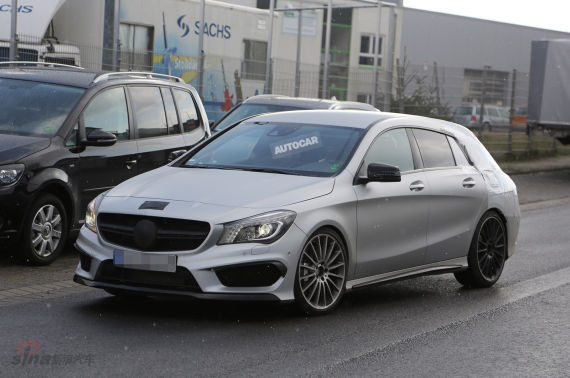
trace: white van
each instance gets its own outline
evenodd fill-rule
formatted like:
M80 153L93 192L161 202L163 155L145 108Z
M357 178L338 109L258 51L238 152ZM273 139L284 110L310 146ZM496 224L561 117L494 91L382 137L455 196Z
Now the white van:
M72 45L53 43L48 41L38 44L18 43L18 60L21 61L56 63L77 66L81 66L80 51L78 47ZM8 61L10 54L10 47L9 42L0 41L0 61Z

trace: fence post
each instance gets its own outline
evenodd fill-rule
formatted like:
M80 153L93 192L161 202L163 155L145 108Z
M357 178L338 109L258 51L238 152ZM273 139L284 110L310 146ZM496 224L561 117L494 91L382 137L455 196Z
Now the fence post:
M404 79L403 74L403 68L401 67L399 58L396 59L397 81L397 90L398 102L399 110L398 108L399 113L404 113L403 92Z
M275 2L274 0L270 0L269 24L268 39L266 57L266 69L265 76L266 74L265 91L266 94L272 94L272 74L271 76L272 69L271 65L272 65L271 57L272 51L273 26L274 10L274 6Z
M372 101L372 105L376 107L377 106L376 101L378 86L378 56L380 52L378 50L380 38L381 28L382 6L381 0L377 2L378 13L378 17L372 51L373 51L374 55L373 62L373 72L374 78L373 76Z
M204 57L204 46L203 48L204 40L204 30L205 8L205 0L201 0L200 15L200 27L198 51L199 55L198 60L198 95L202 98L203 91Z
M323 73L322 88L322 92L321 97L324 99L328 98L328 79L329 61L331 33L332 11L332 0L329 0L327 8L327 20L325 40L325 55Z
M300 86L300 57L301 53L302 31L302 12L300 9L298 12L298 18L297 41L296 61L295 74L295 83L294 96L299 98Z
M515 102L516 82L516 78L517 70L513 68L512 79L511 97L510 110L509 124L508 145L508 152L512 154L512 134L514 125L513 124L515 108Z
M17 44L18 40L17 31L17 14L18 4L17 6L18 0L12 0L11 5L11 27L10 40L10 44L9 61L18 61L18 55Z
M556 141L557 141L555 136L552 136L552 150L553 154L556 154L557 152L557 146Z
M482 137L484 124L485 104L486 93L487 79L487 70L491 67L489 66L484 66L484 68L482 74L482 87L480 113L479 123L478 138L481 139Z

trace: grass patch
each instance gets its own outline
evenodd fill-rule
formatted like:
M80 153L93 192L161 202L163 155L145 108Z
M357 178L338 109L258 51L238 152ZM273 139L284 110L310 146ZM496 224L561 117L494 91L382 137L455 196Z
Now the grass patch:
M512 137L511 148L509 152L509 132L485 132L482 136L481 141L497 161L512 161L531 160L539 158L570 155L570 145L565 146L557 140L555 140L555 149L553 149L553 137L536 131L530 138L530 149L528 145L529 141L525 132L513 132Z

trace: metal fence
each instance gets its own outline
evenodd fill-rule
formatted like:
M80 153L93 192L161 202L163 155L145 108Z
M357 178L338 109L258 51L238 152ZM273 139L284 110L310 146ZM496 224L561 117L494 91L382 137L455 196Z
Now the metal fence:
M502 159L561 153L570 154L570 150L542 131L527 129L525 108L527 103L529 82L528 73L511 70L496 71L486 67L449 67L440 65L436 62L417 64L404 57L395 59L393 72L380 68L375 81L373 67L359 66L355 68L331 64L328 71L327 92L338 99L371 103L375 90L376 107L382 110L427 116L449 120L462 124L473 130L495 156ZM266 83L265 62L240 59L229 57L207 55L204 60L204 84L202 98L211 120L217 120L238 103L251 96L267 92ZM97 46L88 46L66 41L19 36L19 59L79 65L89 70L102 70L114 68L104 65L105 55L111 55L113 51ZM152 71L176 75L193 85L197 85L198 69L198 57L162 54L154 51L131 51L123 48L119 52L119 69L125 71ZM272 94L295 96L296 61L272 58L270 75ZM322 94L323 64L299 64L299 96L317 98ZM9 42L0 41L0 60L8 60Z

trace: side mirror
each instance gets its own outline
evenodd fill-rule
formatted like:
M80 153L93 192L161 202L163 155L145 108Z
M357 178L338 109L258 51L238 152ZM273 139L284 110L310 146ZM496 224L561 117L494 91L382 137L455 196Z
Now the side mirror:
M181 150L177 150L170 153L168 158L168 162L171 162L177 159L181 156L187 152L188 151L183 149Z
M367 168L367 182L401 182L401 175L400 171L398 167L386 164L370 163Z
M82 144L89 146L111 146L115 144L117 140L116 136L114 134L98 129L97 129L90 132L87 136L86 141Z

